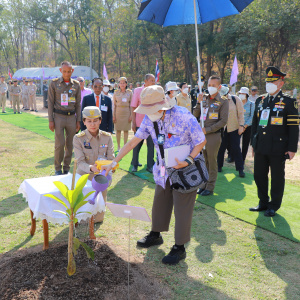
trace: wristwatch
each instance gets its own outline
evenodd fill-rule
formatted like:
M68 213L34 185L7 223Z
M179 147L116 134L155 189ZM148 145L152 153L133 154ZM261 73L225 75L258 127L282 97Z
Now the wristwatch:
M112 162L112 168L114 168L117 164L117 162L113 161Z

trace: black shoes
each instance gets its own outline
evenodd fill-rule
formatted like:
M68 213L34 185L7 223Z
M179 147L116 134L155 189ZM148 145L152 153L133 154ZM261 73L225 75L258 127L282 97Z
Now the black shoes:
M204 190L199 194L202 196L206 196L213 195L213 191L205 190Z
M56 176L61 175L63 174L61 170L57 171L55 171L55 174Z
M137 167L133 166L131 170L131 172L137 172Z
M229 163L233 163L235 160L233 158L229 157L227 159L228 164Z
M69 171L64 170L63 172L64 176L65 174L69 174Z
M147 167L147 169L146 170L150 173L152 174L153 172L151 167L151 169Z
M218 167L218 172L222 172L222 167Z
M143 238L137 241L137 246L145 248L148 248L155 245L159 245L163 244L163 239L160 233L154 233L151 231L150 233Z
M259 211L257 212L267 210L267 207L265 206L258 205L258 206L250 208L249 207L249 211Z
M199 188L197 192L197 194L201 194L204 190L205 189Z
M272 217L275 216L275 210L274 209L270 209L270 208L266 210L264 214L264 216L268 217Z
M243 171L239 171L239 177L244 178L245 177L245 173Z
M179 247L175 245L174 245L168 255L167 255L162 259L162 263L170 265L175 265L179 263L179 261L186 258L186 252L184 247Z
M142 167L142 164L138 163L138 167Z

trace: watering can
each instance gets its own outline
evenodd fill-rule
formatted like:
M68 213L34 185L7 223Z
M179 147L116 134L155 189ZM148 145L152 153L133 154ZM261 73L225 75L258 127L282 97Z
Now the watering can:
M106 177L105 175L106 171L104 170L99 174L95 175L92 180L92 187L94 188L96 192L94 195L93 199L87 201L91 204L95 204L96 197L98 196L99 192L102 192L106 190L111 183L112 182L112 178L110 174L109 173Z

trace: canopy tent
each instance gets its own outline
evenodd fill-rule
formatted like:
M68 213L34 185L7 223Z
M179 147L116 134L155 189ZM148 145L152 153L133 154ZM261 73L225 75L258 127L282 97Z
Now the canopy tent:
M20 80L24 77L38 80L42 80L42 79L46 80L61 77L61 73L59 70L60 67L47 68L46 67L42 68L25 68L17 70L13 75L13 78ZM72 78L76 78L80 76L88 80L90 80L96 77L99 77L95 70L92 69L92 78L90 78L90 67L84 66L73 66L74 70L73 75L72 73Z

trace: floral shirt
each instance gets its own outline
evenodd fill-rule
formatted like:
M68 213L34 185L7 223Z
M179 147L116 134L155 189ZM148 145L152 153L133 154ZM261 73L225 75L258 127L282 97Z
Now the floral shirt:
M190 152L192 152L193 148L205 141L205 136L197 120L186 108L177 106L176 105L171 109L166 111L164 121L161 120L157 121L158 125L159 133L165 135L165 141L163 147L165 148L169 148L182 145L190 145ZM161 167L165 166L164 161L161 156L153 123L146 114L135 136L141 139L146 139L151 134L157 153L157 160L153 168L153 174L155 183L165 188L165 184L168 178L167 171L163 177L161 171Z

